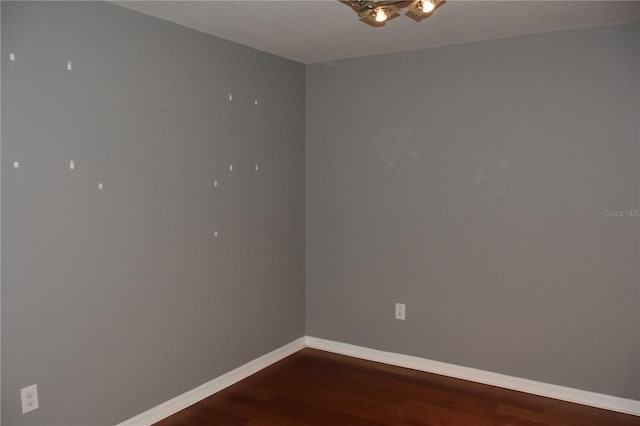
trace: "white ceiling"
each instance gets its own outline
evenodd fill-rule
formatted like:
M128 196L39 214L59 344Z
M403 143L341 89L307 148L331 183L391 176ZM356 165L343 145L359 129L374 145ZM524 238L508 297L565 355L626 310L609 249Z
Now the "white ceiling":
M259 1L237 0L233 1L113 1L113 3L229 40L300 62L311 63L373 54L393 52L566 29L612 24L640 20L640 1L473 1L449 0L430 18L419 23L403 16L390 21L384 27L374 28L359 22L355 13L348 7L335 0L319 0Z

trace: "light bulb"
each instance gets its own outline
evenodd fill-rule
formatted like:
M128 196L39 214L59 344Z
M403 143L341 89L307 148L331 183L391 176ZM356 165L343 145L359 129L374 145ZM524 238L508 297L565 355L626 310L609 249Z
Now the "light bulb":
M375 11L375 21L378 22L384 22L387 20L388 16L386 10L382 8L377 8Z
M427 0L423 0L421 3L421 9L422 13L428 13L434 10L435 6L433 2L434 1Z

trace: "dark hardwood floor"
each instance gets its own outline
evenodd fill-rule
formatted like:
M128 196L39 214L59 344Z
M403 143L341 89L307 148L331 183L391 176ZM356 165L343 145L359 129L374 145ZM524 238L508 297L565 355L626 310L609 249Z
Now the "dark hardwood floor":
M158 423L159 426L200 425L343 425L356 426L360 425L499 426L640 426L640 417L632 416L446 377L352 358L311 349L305 349L222 391Z

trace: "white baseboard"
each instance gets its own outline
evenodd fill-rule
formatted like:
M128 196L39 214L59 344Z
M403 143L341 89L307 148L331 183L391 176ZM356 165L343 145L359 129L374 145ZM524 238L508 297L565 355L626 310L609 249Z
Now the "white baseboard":
M279 348L241 366L193 389L171 399L138 415L118 424L117 426L145 426L153 424L230 386L246 378L296 352L305 347L305 338L301 337Z
M587 391L520 378L426 359L422 358L383 351L307 336L305 340L306 346L312 348L363 359L461 379L556 399L609 410L640 416L640 401Z
M117 425L118 426L147 426L160 421L244 379L302 349L308 347L353 357L446 376L552 398L594 407L640 416L640 401L628 399L550 384L426 359L407 355L377 350L309 336L305 336L297 339L277 349L214 379L148 410Z

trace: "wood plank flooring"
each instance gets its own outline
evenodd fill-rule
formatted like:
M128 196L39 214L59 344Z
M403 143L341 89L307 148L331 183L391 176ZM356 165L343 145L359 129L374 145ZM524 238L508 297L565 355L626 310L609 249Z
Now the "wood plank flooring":
M294 426L307 425L341 426L380 425L448 426L640 426L640 417L613 412L446 377L352 358L311 349L305 349L244 380L158 423L157 426L217 425L221 426L252 425Z

